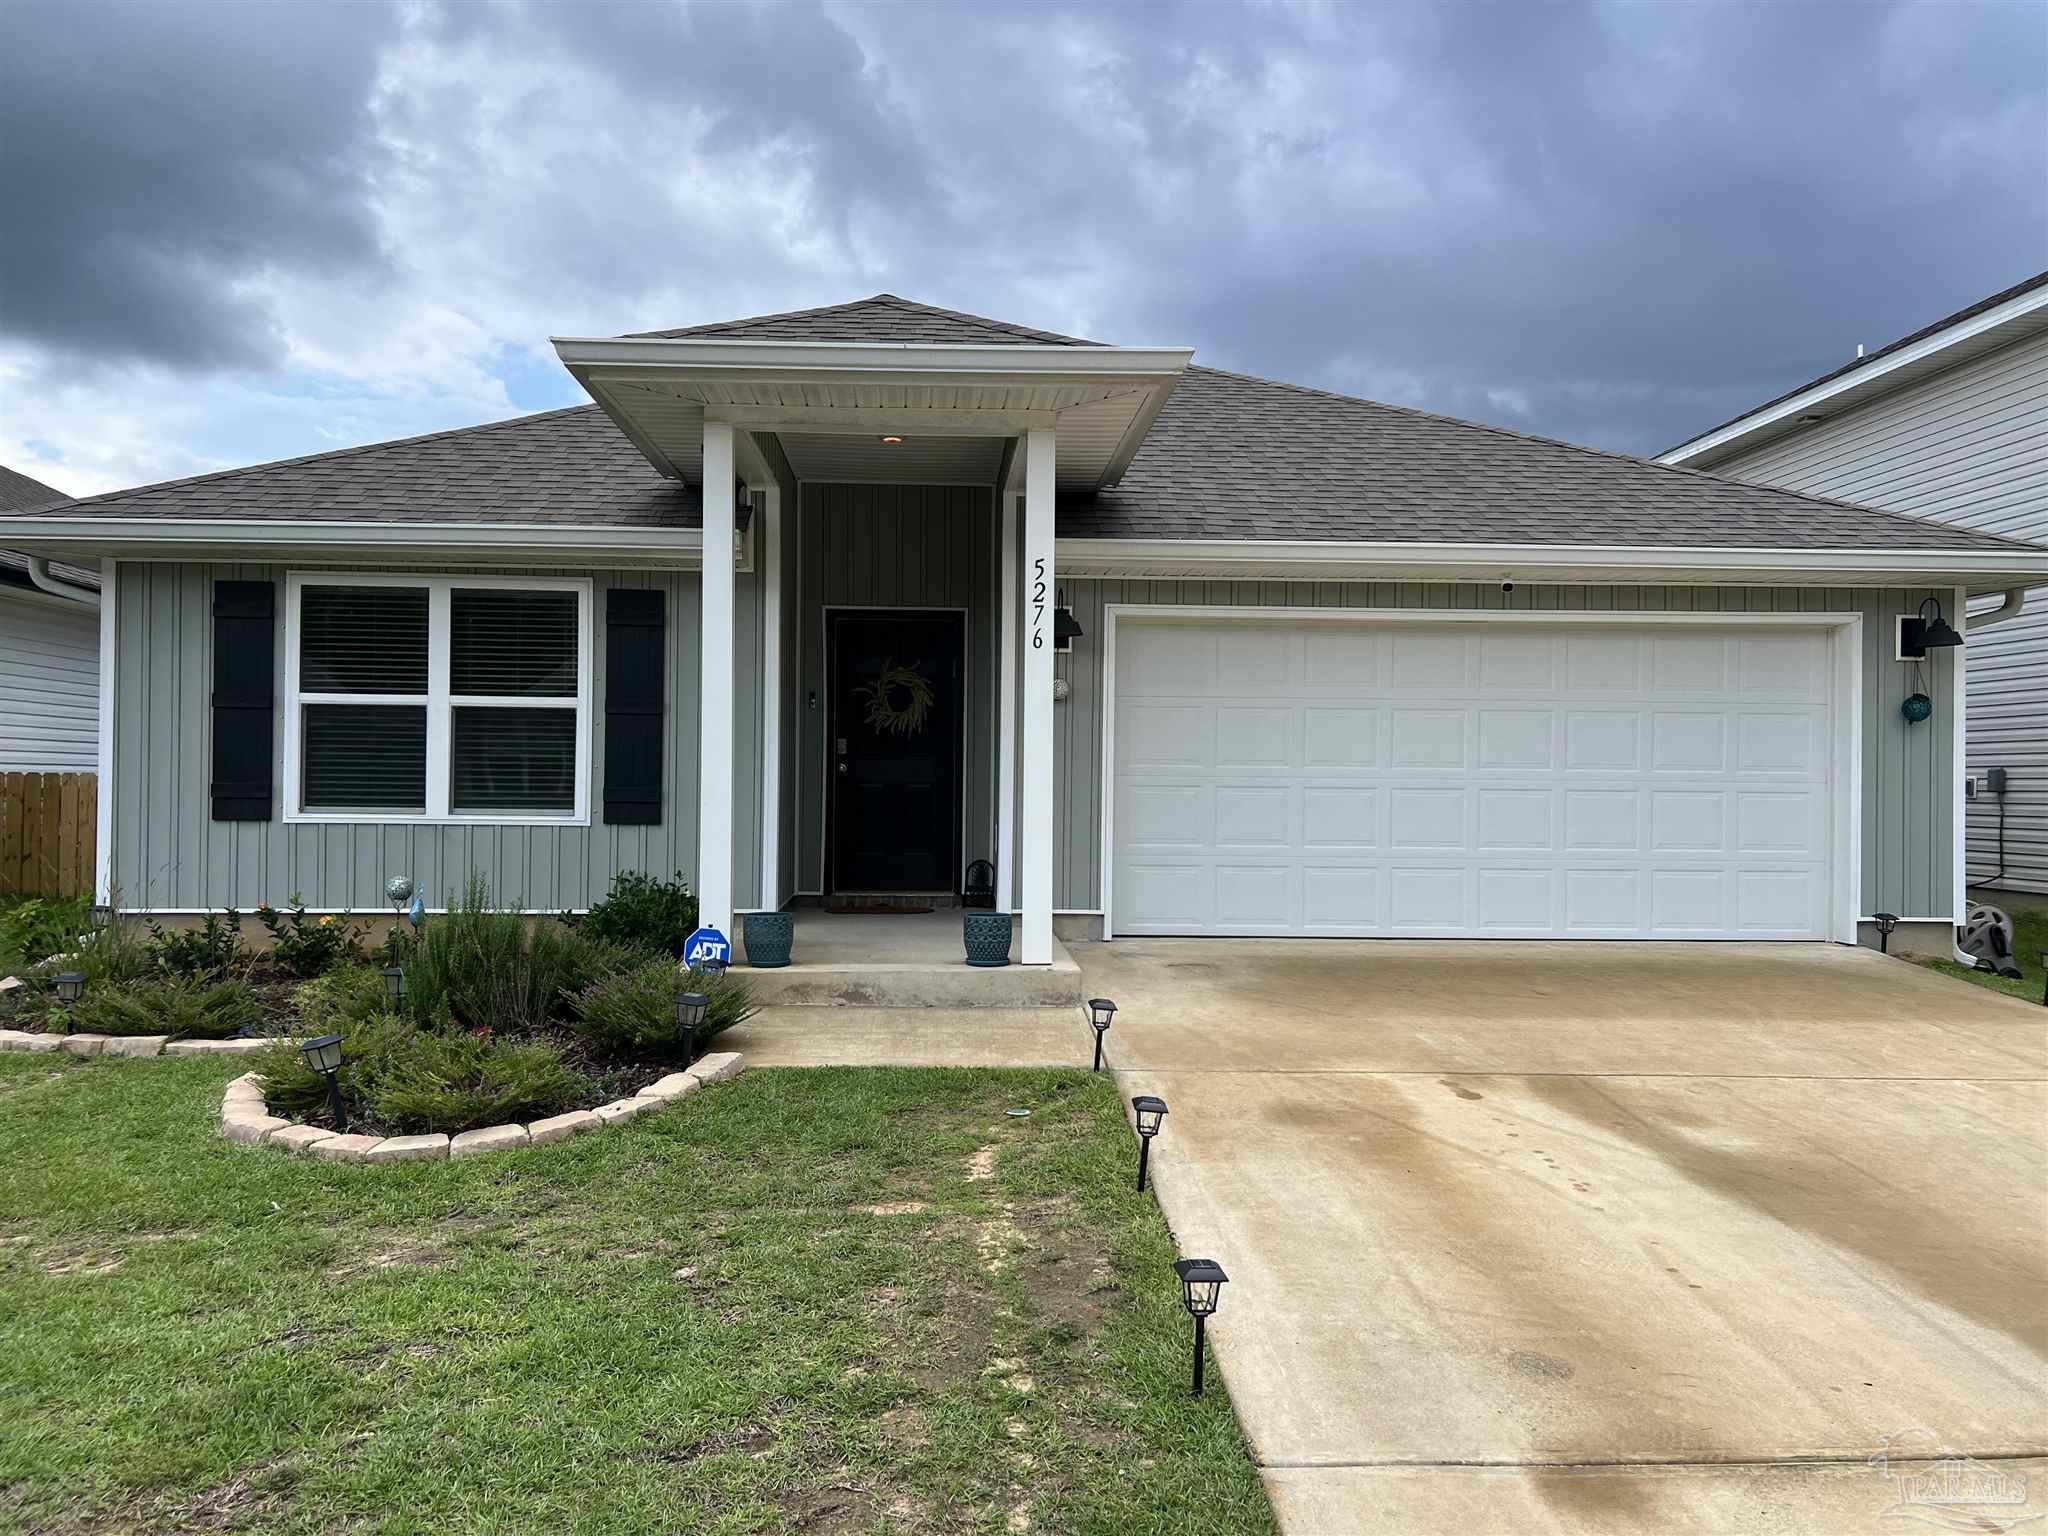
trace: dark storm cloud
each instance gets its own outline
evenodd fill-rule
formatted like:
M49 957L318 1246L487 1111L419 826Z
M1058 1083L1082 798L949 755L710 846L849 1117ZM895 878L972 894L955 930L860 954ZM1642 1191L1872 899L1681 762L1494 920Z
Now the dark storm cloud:
M393 13L371 4L328 9L219 0L139 0L83 6L61 0L7 0L0 14L0 333L64 352L136 358L173 365L265 365L278 353L272 317L253 284L268 274L374 269L381 254L366 192L377 160L369 135L368 101L379 52L396 32Z
M390 271L408 297L460 311L501 346L535 343L534 315L615 315L619 331L844 300L879 288L1110 340L1197 345L1201 360L1635 451L1653 451L2048 264L2048 6L1968 0L1699 4L1540 3L981 5L514 3L414 9L171 5L124 9L8 5L0 86L0 336L196 364L263 362L274 346L261 278ZM377 195L395 186L408 198L397 242Z

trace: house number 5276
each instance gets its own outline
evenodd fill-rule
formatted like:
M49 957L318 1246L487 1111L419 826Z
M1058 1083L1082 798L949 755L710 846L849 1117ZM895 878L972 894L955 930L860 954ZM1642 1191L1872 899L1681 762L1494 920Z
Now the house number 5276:
M1045 579L1046 561L1041 556L1033 560L1033 581L1031 590L1032 618L1032 631L1031 644L1034 649L1041 649L1045 646L1044 619L1046 608L1047 584Z

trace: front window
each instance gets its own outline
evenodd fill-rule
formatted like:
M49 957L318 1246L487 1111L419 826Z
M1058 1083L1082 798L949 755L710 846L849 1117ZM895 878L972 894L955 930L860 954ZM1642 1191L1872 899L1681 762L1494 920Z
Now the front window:
M583 820L588 816L590 593L588 582L486 577L417 578L305 575L291 579L288 756L295 765L293 815L304 820Z

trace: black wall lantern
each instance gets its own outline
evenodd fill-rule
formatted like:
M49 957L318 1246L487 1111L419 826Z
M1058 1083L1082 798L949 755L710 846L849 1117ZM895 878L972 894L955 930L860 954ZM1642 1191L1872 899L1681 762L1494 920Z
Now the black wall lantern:
M1104 1038L1113 1021L1118 1006L1112 1000L1105 998L1092 998L1088 1002L1091 1026L1095 1032L1093 1065L1091 1070L1099 1072L1103 1065L1103 1046Z
M300 1047L300 1053L309 1068L322 1075L326 1080L330 1111L337 1130L345 1128L345 1113L338 1087L338 1070L342 1060L342 1037L336 1033L305 1040Z
M1137 1190L1142 1193L1147 1187L1150 1144L1162 1127L1163 1120L1169 1108L1163 1099L1150 1095L1137 1095L1131 1101L1137 1133L1142 1140L1137 1177Z
M696 1060L696 1033L706 1017L709 1000L705 994L687 991L679 991L676 998L676 1018L683 1051L683 1058L686 1065Z
M1083 637L1085 632L1074 617L1071 609L1066 605L1063 592L1057 595L1054 616L1053 648L1056 653L1071 652L1073 640Z
M1931 650L1963 646L1965 638L1944 620L1938 599L1930 597L1921 602L1917 615L1901 618L1899 627L1898 650L1901 658L1912 660L1924 659Z
M1182 1259L1172 1266L1182 1285L1184 1306L1195 1322L1192 1379L1192 1395L1199 1397L1203 1393L1205 1328L1206 1319L1216 1311L1222 1286L1228 1278L1221 1266L1210 1259Z
M1881 953L1888 953L1888 941L1900 921L1898 915L1887 912L1873 913L1872 922L1880 938Z

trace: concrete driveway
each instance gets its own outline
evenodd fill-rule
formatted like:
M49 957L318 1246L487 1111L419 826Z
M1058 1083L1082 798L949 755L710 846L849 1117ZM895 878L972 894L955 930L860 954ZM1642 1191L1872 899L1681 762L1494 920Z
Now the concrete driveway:
M1953 1452L2029 1482L2018 1503L1923 1501L1922 1514L2048 1521L2048 1274L2048 1013L1865 951L1823 946L1595 945L1121 940L1076 951L1092 990L1119 1001L1112 1051L1129 1091L1159 1092L1171 1109L1154 1161L1160 1196L1184 1252L1217 1257L1233 1277L1211 1336L1284 1526L1293 1531L1839 1531L1901 1529L1899 1470Z

